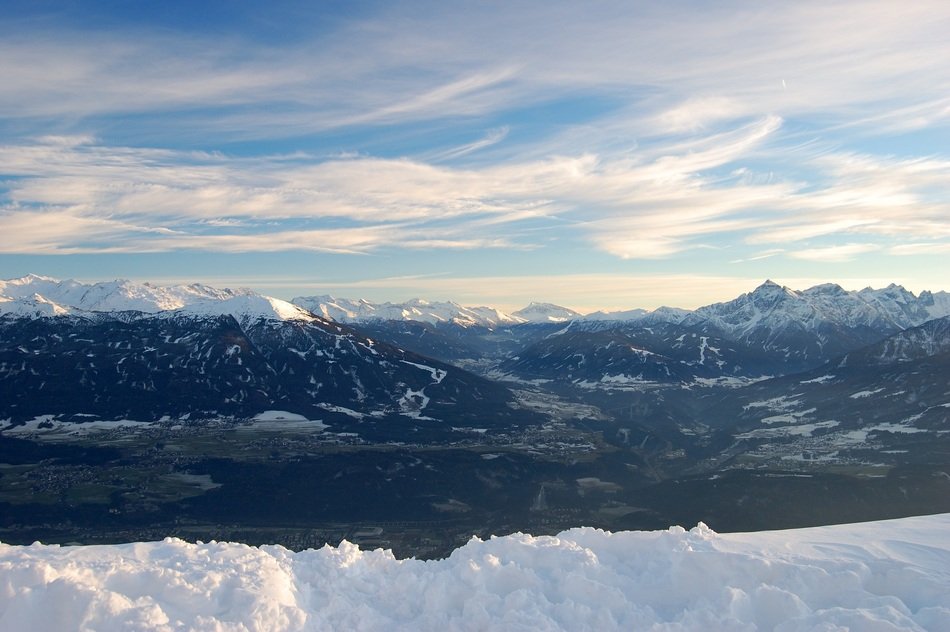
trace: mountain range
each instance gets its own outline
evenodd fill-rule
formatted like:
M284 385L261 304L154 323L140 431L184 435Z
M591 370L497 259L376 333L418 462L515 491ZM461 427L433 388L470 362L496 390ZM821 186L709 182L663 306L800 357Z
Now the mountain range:
M743 408L749 401L808 401L812 397L829 399L876 388L882 375L923 389L910 367L934 365L945 353L950 296L944 292L914 294L899 286L849 291L830 283L797 292L769 281L735 299L690 310L666 308L585 315L554 305L536 302L511 314L492 308L416 299L399 305L319 296L284 301L247 290L218 289L198 284L165 287L122 281L87 284L33 275L0 283L0 417L17 424L49 415L72 419L250 418L276 409L367 435L399 437L429 429L438 434L539 423L545 416L520 404L518 389L536 388L601 408L623 397L654 417L636 422L658 433L657 420L693 417L684 427L725 428L727 434L755 432L759 407ZM736 392L714 406L699 395L684 395L675 405L663 388L697 388L728 387ZM945 368L925 378L936 384L922 400L938 412L948 383ZM843 399L856 411L876 398ZM784 419L814 420L809 412L796 417L790 412ZM719 422L694 421L710 415Z
M596 312L585 315L558 305L536 302L509 314L492 307L466 307L454 302L413 299L404 303L375 303L362 299L335 298L327 295L294 298L291 303L327 319L348 323L395 320L466 326L496 327L530 323L561 323L570 321L664 323L695 325L705 323L738 338L753 339L765 332L764 345L790 331L830 329L868 329L878 331L898 331L950 313L950 293L924 291L918 296L894 283L886 288L848 291L835 284L823 284L798 292L767 280L753 291L726 302L712 304L693 310L665 307L654 310L634 309L612 312ZM120 280L88 284L72 280L60 280L32 274L20 278L0 281L0 314L55 315L80 311L126 311L159 312L259 295L248 289L220 289L201 284L164 286ZM235 303L234 310L254 311L254 306ZM268 299L272 306L284 303L278 299Z
M950 300L945 292L914 294L898 286L850 292L829 283L798 292L769 281L732 300L691 310L666 308L585 315L542 302L514 312L416 300L399 305L321 297L286 301L245 290L221 290L198 284L167 287L123 281L89 284L30 276L0 282L0 464L0 536L23 540L88 541L102 533L148 540L185 527L204 539L221 537L223 525L274 542L273 526L307 527L306 546L321 546L339 524L362 520L398 532L405 550L440 555L455 528L466 537L489 524L492 533L583 524L638 530L700 517L741 531L949 510L947 455L950 451Z

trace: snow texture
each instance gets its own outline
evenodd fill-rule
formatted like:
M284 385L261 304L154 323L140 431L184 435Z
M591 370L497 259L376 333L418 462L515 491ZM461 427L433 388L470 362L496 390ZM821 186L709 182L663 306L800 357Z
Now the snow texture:
M573 529L555 536L536 537L520 534L470 542L442 561L397 560L387 550L365 551L350 543L295 553L278 546L253 547L223 543L191 544L173 538L157 543L77 547L0 545L0 630L124 630L554 630L876 630L950 630L950 514L871 523L745 534L718 534L701 524L688 532L676 526L666 531L610 533L588 528Z

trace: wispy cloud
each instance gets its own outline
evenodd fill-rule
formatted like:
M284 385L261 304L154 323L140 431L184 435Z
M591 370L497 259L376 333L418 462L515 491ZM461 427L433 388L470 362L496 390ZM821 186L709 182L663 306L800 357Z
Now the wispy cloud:
M437 160L448 160L461 157L496 144L505 139L509 133L510 129L507 125L491 130L483 137L473 142L438 153L434 158Z
M603 251L624 259L657 259L725 239L737 243L795 243L822 237L845 240L838 250L807 247L796 258L842 260L853 254L855 235L913 242L950 233L941 185L950 175L950 162L931 159L888 160L855 154L824 154L802 160L797 167L814 171L814 181L757 180L736 167L780 152L781 122L773 116L728 130L682 138L660 152L658 146L637 152L550 156L542 160L500 162L478 167L461 168L412 160L365 157L321 160L304 156L240 158L214 153L103 146L85 138L44 138L28 143L0 146L0 163L8 176L6 207L0 211L0 251L47 253L145 250L151 252L201 248L222 251L313 250L329 252L370 252L383 248L409 249L536 248L544 245L535 229L547 225L558 239L583 240Z
M950 253L950 242L923 242L919 243L911 243L894 246L888 249L888 253L893 255L900 256L928 255Z
M787 118L821 112L838 124L862 122L870 130L887 121L910 121L916 126L947 118L948 69L950 16L940 0L924 0L908 5L854 0L831 4L811 1L789 3L646 6L607 2L593 12L586 6L531 4L499 7L391 5L364 20L342 23L336 31L312 40L289 39L283 44L254 42L252 33L237 33L208 47L203 37L158 30L134 35L51 26L25 34L6 33L0 45L0 73L5 81L0 96L0 115L16 119L78 121L90 116L178 110L176 117L153 118L149 125L194 133L200 120L204 133L289 135L353 125L488 114L582 92L628 98L637 104L635 121L643 130L663 121L667 131L691 131L725 120L775 113Z
M834 263L848 261L852 260L859 255L880 250L879 245L871 244L849 243L834 246L804 249L790 252L789 255L794 258L827 263Z

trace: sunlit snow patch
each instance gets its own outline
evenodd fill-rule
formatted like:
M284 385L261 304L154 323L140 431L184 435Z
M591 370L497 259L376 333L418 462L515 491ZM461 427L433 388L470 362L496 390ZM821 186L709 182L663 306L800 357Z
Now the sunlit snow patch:
M859 391L854 393L849 396L852 399L860 399L869 397L873 395L881 392L885 390L883 387L872 390L865 390Z
M807 380L801 381L798 383L803 384L819 384L827 382L831 380L835 379L836 376L831 374L822 375L822 376Z
M253 547L225 543L189 544L175 538L156 543L79 547L0 545L0 629L44 631L93 630L240 630L278 632L293 630L766 630L950 630L949 514L917 518L797 530L720 535L701 524L689 532L676 526L666 531L609 533L585 527L542 538L519 534L482 541L475 538L443 561L396 560L389 551L362 551L352 543L295 553L278 546Z

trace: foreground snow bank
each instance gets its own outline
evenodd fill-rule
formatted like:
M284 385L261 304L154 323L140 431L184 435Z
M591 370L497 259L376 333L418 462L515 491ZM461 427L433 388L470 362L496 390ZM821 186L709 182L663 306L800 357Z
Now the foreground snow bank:
M932 630L950 630L950 518L949 514L872 523L748 534L717 534L702 525L688 531L675 527L667 531L608 533L588 528L569 530L553 538L516 535L471 542L441 561L396 560L386 551L365 552L350 544L295 553L278 546L256 548L227 543L191 544L171 538L158 543L78 547L0 545L0 630L454 630L613 630Z

